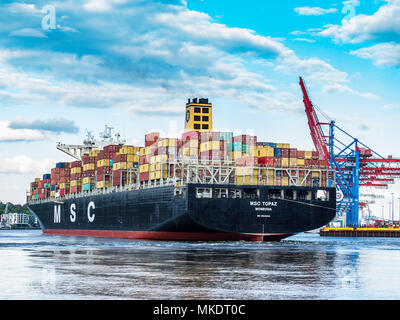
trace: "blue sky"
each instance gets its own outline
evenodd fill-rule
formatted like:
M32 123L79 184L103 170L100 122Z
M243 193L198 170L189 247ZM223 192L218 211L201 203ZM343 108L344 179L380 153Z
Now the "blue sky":
M208 97L214 105L214 129L250 132L265 141L287 142L300 149L313 149L304 112L298 78L300 74L305 79L313 102L341 126L383 154L400 155L397 140L397 127L400 111L399 75L400 57L400 1L359 0L335 1L248 1L197 0L134 1L122 0L83 0L47 1L1 1L0 9L0 201L24 202L24 191L32 179L51 168L56 161L69 160L55 149L56 142L81 143L87 128L97 136L106 124L113 126L131 143L142 143L144 134L155 128L165 134L176 135L183 130L184 106L189 97ZM55 23L49 16L48 8L54 11Z

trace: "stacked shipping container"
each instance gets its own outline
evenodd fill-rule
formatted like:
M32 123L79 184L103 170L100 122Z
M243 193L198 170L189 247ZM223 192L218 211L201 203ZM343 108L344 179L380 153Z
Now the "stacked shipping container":
M327 169L324 162L319 160L318 152L298 150L285 143L258 142L257 137L249 135L234 136L232 132L203 132L191 131L183 133L180 139L160 138L159 132L153 132L145 135L145 147L110 145L105 147L101 150L93 150L87 155L82 156L82 161L76 161L69 163L57 163L56 168L51 170L51 174L47 174L31 183L30 189L32 200L41 199L67 194L132 184L136 184L138 178L140 183L170 178L175 174L180 178L181 172L173 166L175 159L208 165L214 162L236 164L236 183L240 185L289 185L289 179L304 181L304 185L311 186L314 179L321 179L322 184L326 184L326 175L321 176L317 169ZM132 173L139 166L139 177ZM306 169L316 169L306 176Z

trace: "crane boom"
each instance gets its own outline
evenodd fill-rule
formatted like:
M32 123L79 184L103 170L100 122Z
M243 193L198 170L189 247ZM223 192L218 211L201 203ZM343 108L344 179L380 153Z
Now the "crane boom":
M313 105L310 99L304 82L301 76L300 79L300 84L303 94L303 100L305 107L306 114L308 119L308 123L313 141L315 147L319 154L320 160L325 160L327 165L329 165L329 161L330 157L324 135L320 126L321 124L318 119Z

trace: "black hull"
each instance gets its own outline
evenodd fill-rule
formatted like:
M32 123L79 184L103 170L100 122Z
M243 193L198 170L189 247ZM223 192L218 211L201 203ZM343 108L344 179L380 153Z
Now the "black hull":
M175 186L169 186L122 192L118 192L67 199L63 203L47 202L29 204L29 208L38 218L44 233L66 235L110 237L137 239L170 240L197 240L201 241L212 240L247 240L260 241L279 240L297 233L315 229L327 225L336 215L336 188L322 188L330 193L328 202L314 199L315 188L297 187L285 187L214 185L206 185L188 184L183 198L175 197ZM235 189L259 189L259 198L196 198L196 191L198 187L209 188L218 188ZM312 200L270 199L267 191L271 189L312 191L313 196Z

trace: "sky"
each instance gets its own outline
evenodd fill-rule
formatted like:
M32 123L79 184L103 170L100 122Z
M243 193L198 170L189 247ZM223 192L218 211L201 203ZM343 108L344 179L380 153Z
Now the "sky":
M400 113L400 0L295 1L283 0L233 0L229 1L217 0L121 0L3 1L0 5L0 200L24 204L29 182L47 172L58 162L72 160L56 150L56 143L82 143L87 129L97 137L107 123L131 144L143 144L144 134L157 129L164 136L178 136L184 128L184 108L188 98L209 98L213 104L214 130L256 134L260 140L287 143L298 149L313 150L313 145L306 120L298 76L304 78L313 103L330 119L382 155L400 156L397 125ZM388 206L393 191L396 198L400 197L400 189L397 184L383 193L386 197L383 202L370 207L380 214L382 204ZM399 199L396 203L396 211L400 212Z

